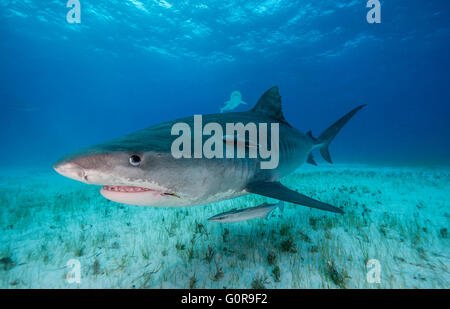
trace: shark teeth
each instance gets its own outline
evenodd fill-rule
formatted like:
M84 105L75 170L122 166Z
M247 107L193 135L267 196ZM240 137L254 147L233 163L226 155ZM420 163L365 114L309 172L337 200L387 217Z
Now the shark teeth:
M120 192L133 193L140 192L155 191L157 190L154 190L146 188L133 186L104 186L104 189L108 191Z
M177 198L181 198L181 197L174 193L168 192L163 192L158 190L141 187L133 186L124 186L113 185L109 186L104 186L103 189L107 191L117 192L128 193L152 192L157 193L163 196L172 196Z

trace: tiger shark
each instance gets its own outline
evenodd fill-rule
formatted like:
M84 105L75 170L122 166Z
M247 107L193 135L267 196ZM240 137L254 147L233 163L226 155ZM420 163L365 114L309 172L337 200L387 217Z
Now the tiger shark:
M248 111L203 115L203 121L219 123L224 126L228 123L263 123L279 125L279 161L277 167L272 169L261 169L260 164L261 158L204 158L175 158L170 151L175 137L171 134L172 125L181 122L192 125L194 116L154 125L124 136L80 150L61 159L54 164L54 168L59 174L84 183L102 186L100 193L107 199L120 203L144 206L169 207L181 207L203 205L248 194L256 194L304 206L342 214L344 210L309 197L284 186L280 180L294 171L304 163L316 164L311 153L317 148L326 161L332 163L328 148L330 143L341 129L364 105L356 107L329 127L316 139L309 130L305 135L287 123L283 114L278 87L272 87L264 93L253 108Z
M238 91L233 91L230 96L230 100L226 101L224 104L225 104L220 110L221 114L222 113L225 111L230 111L234 109L240 105L243 104L248 104L242 100L242 96L240 92Z

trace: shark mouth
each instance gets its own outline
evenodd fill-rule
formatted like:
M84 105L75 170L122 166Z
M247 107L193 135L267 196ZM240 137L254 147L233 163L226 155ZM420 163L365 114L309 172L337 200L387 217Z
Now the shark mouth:
M129 194L138 193L145 193L153 195L167 196L171 196L175 197L180 198L177 194L169 192L165 192L160 190L152 189L143 187L133 186L108 185L107 186L103 186L101 190L102 193L116 193L114 192L121 193Z
M104 186L102 189L106 191L120 192L131 193L145 192L149 191L153 191L159 193L163 193L160 191L142 187L130 186L117 186L113 185L115 186Z
M132 205L147 206L163 206L176 201L180 201L181 199L177 194L154 189L147 188L135 186L108 185L102 187L100 191L101 195L107 199L115 202Z

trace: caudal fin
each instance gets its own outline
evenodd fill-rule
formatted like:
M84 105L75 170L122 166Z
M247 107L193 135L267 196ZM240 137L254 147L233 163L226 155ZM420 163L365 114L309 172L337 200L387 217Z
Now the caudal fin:
M284 201L280 200L277 205L277 207L281 210L279 211L284 212Z
M315 143L319 148L319 150L322 156L327 162L332 163L332 162L328 148L329 145L334 138L346 123L361 109L365 106L365 104L355 108L337 121L323 132L316 140Z

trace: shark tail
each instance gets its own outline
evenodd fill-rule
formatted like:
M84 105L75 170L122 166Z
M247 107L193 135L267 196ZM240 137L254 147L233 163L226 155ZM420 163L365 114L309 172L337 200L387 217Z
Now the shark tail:
M328 149L329 145L342 128L357 112L365 106L365 104L357 107L352 110L333 124L328 128L316 139L313 138L309 131L307 135L314 139L315 143L315 147L319 148L319 150L322 156L327 162L332 163L331 157Z

